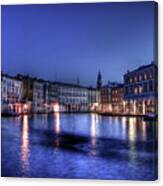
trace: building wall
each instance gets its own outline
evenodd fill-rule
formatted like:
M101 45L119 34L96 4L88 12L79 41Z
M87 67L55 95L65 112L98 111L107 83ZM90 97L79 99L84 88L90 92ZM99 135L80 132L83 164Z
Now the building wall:
M45 102L44 97L45 99L44 94L44 84L43 82L35 81L33 83L33 112L36 113L41 113L45 111Z
M63 85L58 85L59 98L59 102L61 113L62 111L69 112L84 111L88 111L88 92L87 88L73 86Z
M113 87L112 90L112 112L118 114L122 114L124 111L124 103L123 105L124 97L124 89L123 85L118 85L117 87Z
M59 104L59 99L58 90L58 86L56 84L50 83L49 82L48 89L48 98L47 102L49 109L48 107L48 112L54 112L55 110L55 108L54 108L56 104Z
M143 66L133 71L129 72L124 75L125 89L125 93L124 97L125 103L125 113L133 114L144 115L151 113L155 114L157 112L156 107L157 109L157 68L155 64L151 64L149 65Z
M108 113L112 112L111 99L111 90L112 90L110 86L105 86L101 88L100 91L100 110L101 112L105 112L105 113L107 112Z
M99 107L100 95L100 91L94 88L88 88L88 108L89 106L88 110L94 112L98 112L99 111Z
M7 75L2 75L1 80L1 99L2 113L4 109L5 110L9 110L7 109L15 111L17 110L16 104L20 103L22 98L22 90L23 86L22 82L18 80Z

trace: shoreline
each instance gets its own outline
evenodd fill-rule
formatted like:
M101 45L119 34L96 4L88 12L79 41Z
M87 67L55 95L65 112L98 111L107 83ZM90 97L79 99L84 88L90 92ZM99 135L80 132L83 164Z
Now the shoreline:
M92 112L56 112L56 113L63 114L97 114L102 116L115 117L141 117L145 119L147 119L156 120L158 117L158 115L151 116L145 115L136 114L138 115L131 114L127 114L115 113L108 113ZM14 114L7 114L1 113L1 117L5 118L12 117L17 117L27 115L31 116L36 115L54 115L55 113L30 113Z

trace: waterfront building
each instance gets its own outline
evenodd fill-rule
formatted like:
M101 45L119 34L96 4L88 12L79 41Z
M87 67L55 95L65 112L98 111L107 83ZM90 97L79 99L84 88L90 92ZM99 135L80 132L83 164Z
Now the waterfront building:
M89 87L88 90L88 103L89 109L88 107L89 111L95 112L98 112L99 111L99 107L100 95L100 91L99 90L95 88Z
M22 97L22 103L25 105L26 109L25 113L32 113L33 111L33 82L37 79L34 77L30 77L29 75L25 75L19 74L16 77L16 79L20 80L20 82L21 80L23 84Z
M5 112L10 112L8 111L15 112L21 112L22 106L21 107L22 92L23 86L22 81L18 80L14 77L12 77L6 74L1 74L1 105L2 113Z
M27 105L28 105L27 107L30 113L32 112L36 113L43 112L45 113L54 112L54 106L58 101L58 97L57 90L58 92L57 86L55 83L41 79L37 79L36 77L31 77L27 75L23 75L19 74L17 75L17 79L21 80L23 83L23 92L22 101Z
M108 84L105 85L101 87L100 92L100 111L104 113L112 113L112 88L117 86L117 83L115 82L110 82L109 80Z
M36 80L34 81L33 82L33 112L36 113L43 113L47 111L47 96L48 98L47 86L44 81L40 80Z
M48 113L49 112L58 112L59 110L59 100L58 89L58 85L52 82L48 82L48 84L46 84L46 89L43 91L48 93L46 99L46 104L48 108L46 109Z
M124 76L124 91L125 89L124 97L125 113L128 114L137 115L141 115L156 114L157 112L157 76L158 70L157 66L153 63L150 63L152 64L142 66L132 71L128 71Z
M58 87L59 103L60 112L87 112L88 110L88 91L87 87L79 86L81 85L72 84L60 83L56 83Z
M117 114L122 114L124 111L124 101L123 103L124 99L124 88L123 84L117 84L116 86L112 87L111 91L111 95L112 109L112 113Z

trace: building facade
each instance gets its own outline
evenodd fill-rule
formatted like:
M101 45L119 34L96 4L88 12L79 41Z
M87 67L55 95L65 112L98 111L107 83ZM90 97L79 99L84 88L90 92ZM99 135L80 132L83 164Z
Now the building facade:
M60 112L87 112L88 110L88 89L85 87L80 86L78 85L72 84L58 83L57 86L58 86L59 104Z
M100 92L100 112L105 113L111 113L113 112L112 105L112 89L118 85L118 83L114 82L108 82L108 84L101 87Z
M111 92L111 96L112 102L111 100L112 104L112 112L116 114L123 114L124 112L124 88L123 84L117 84L114 88L113 86Z
M23 85L21 81L16 79L16 78L9 76L5 74L2 74L1 77L1 105L2 113L5 112L10 112L8 111L17 112L21 112L21 103L22 95Z
M157 114L157 78L158 70L157 66L153 63L151 63L151 64L143 66L140 67L130 72L128 71L124 76L124 91L125 89L124 97L125 111L123 111L127 114L138 115L140 115Z
M98 89L94 88L90 88L92 87L88 88L88 110L92 112L98 112L99 110L99 108L100 104L99 106L100 96L100 92Z
M46 87L47 86L44 81L39 80L35 80L34 82L33 80L33 100L32 105L33 113L46 113L47 111L47 105L48 95L48 91Z

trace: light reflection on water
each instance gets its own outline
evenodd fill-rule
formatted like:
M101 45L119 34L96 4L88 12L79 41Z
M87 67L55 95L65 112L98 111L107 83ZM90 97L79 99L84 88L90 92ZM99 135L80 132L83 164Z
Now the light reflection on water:
M135 161L136 154L135 151L135 144L137 137L136 121L136 118L135 117L131 117L130 119L129 117L129 134L128 132L129 138L130 149L129 154L131 163L134 163Z
M97 133L97 126L99 123L99 118L97 117L100 117L96 114L92 113L91 116L91 139L92 149L90 153L92 155L96 155L96 142L97 138L96 140L97 135L96 137Z
M136 128L136 118L132 117L130 118L129 119L129 131L128 136L129 134L129 141L132 143L130 144L134 144L134 143L136 139L136 131L137 133Z
M30 154L29 147L29 131L28 116L26 115L23 116L22 129L22 140L21 151L22 167L24 171L23 171L25 175L27 175L29 171L29 152Z
M60 134L60 113L58 112L59 113L55 113L55 132L56 134Z
M113 179L117 170L117 178L122 178L125 171L120 171L121 167L124 170L128 169L131 171L125 175L130 176L130 174L139 174L139 171L134 172L134 170L139 170L138 164L144 160L138 158L142 151L148 154L149 153L149 149L152 145L149 143L140 150L138 150L138 142L142 144L153 140L153 127L154 123L149 123L139 118L131 117L105 117L94 114L73 114L53 113L55 114L50 116L44 115L36 115L31 117L26 115L18 119L11 118L9 119L2 119L2 131L6 136L10 136L14 139L13 129L16 129L18 137L20 134L20 144L13 141L14 145L9 149L11 150L20 145L20 152L15 152L20 154L20 161L22 169L22 176L26 176L33 175L37 177L37 172L42 171L37 167L42 167L43 172L46 164L50 167L46 167L53 177L58 174L62 176L62 170L64 175L76 176L70 171L76 169L75 165L78 164L78 173L82 175L85 174L82 171L88 172L92 177L98 177L98 172L103 172L100 178L108 178L109 176ZM81 136L84 138L89 138L88 142L79 142L79 144L78 150L80 150L80 145L85 148L87 153L83 155L78 152L80 155L71 151L70 156L67 149L63 149L65 138L61 138L66 133L76 136ZM10 158L11 154L6 148L4 158L6 158L5 165L12 162L14 165L14 159ZM50 147L48 136L43 134L49 131L53 134L52 141L53 146ZM108 152L112 152L108 156L106 161L102 155ZM90 166L92 169L96 169L96 171L92 171L85 169ZM147 166L147 172L149 172L149 165L143 165L143 171L145 166ZM113 161L115 163L110 170L109 168ZM8 138L1 140L4 144ZM150 175L144 173L143 178ZM75 142L75 147L78 146L78 142ZM145 158L144 163L149 162ZM100 160L95 157L101 156ZM71 146L71 139L69 143L68 145ZM127 157L127 163L124 162ZM112 157L112 153L116 155ZM80 163L76 162L80 159ZM48 175L47 171L44 175ZM135 176L131 175L132 179ZM55 150L55 156L53 155ZM70 162L67 165L66 162ZM113 176L112 174L112 170L113 168ZM113 142L113 144L109 145Z
M122 138L125 139L126 137L126 124L127 126L126 121L127 120L126 117L122 117L122 132L121 130L122 134Z
M141 127L142 135L142 140L145 141L146 141L147 136L146 123L145 121L142 121L142 126L141 124L142 129Z
M61 113L58 112L54 113L54 121L55 119L54 124L54 131L57 136L55 142L54 142L57 148L58 147L60 146L60 143L58 135L59 135L61 131L60 126L60 114Z

